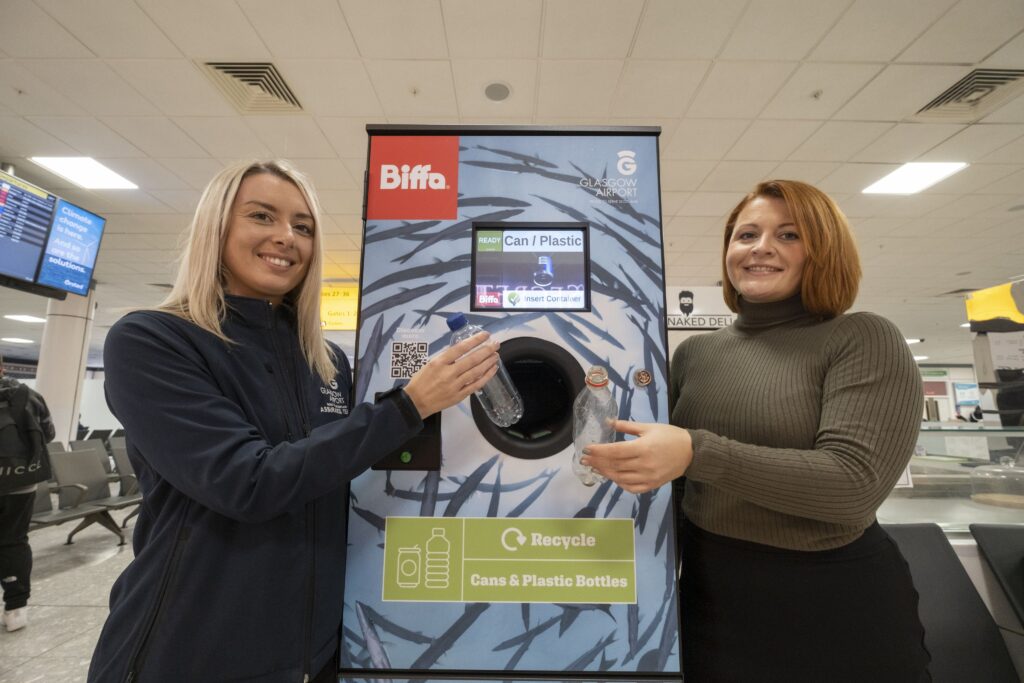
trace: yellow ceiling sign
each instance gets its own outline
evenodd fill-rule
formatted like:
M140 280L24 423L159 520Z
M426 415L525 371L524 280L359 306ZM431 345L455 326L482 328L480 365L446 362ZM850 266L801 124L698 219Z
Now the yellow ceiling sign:
M976 291L969 294L966 303L968 319L973 322L1003 319L1017 323L1024 323L1024 282L1007 283L986 289Z
M323 330L356 330L358 313L359 290L356 285L341 285L326 283L322 284L320 313Z

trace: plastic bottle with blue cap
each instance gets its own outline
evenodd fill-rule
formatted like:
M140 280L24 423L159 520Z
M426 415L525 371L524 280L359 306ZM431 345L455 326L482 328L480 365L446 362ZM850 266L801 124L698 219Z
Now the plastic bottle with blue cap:
M501 427L508 427L520 420L523 414L523 401L499 357L497 373L475 394L485 412L493 423ZM464 314L459 313L448 316L447 323L452 332L451 345L456 344L483 330L480 326L469 324Z

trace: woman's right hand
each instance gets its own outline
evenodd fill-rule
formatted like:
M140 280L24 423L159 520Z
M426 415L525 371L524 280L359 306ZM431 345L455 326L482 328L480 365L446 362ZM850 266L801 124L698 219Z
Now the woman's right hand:
M498 342L489 341L490 333L480 332L437 354L413 375L404 390L415 405L422 419L460 402L466 397L482 388L496 373L498 366Z

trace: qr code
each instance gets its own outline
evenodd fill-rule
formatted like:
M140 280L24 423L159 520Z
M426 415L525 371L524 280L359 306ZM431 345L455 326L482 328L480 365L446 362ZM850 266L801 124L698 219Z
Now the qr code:
M391 342L391 378L409 378L427 362L428 354L428 346L426 342Z

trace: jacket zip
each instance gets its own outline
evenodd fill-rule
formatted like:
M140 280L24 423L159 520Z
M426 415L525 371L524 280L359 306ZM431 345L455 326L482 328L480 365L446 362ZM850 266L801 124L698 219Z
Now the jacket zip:
M185 526L191 504L187 504L185 509L173 549L158 591L157 601L129 661L126 683L132 683L136 678L145 659L153 629L154 629L165 602L172 579L176 576L180 559L189 536L189 528Z
M303 661L303 683L308 683L311 679L311 648L313 613L315 594L315 543L316 515L315 500L305 505L305 514L306 530L305 537L308 560L307 581L307 592L304 618ZM287 378L295 395L295 408L303 438L309 436L310 426L304 409L305 403L295 372L294 361L290 364L281 350L276 336L277 322L272 310L271 327L271 337L274 353L279 366L287 373ZM280 396L284 399L285 409L288 410L287 393L278 381L273 383L278 386ZM289 427L289 436L293 433Z

